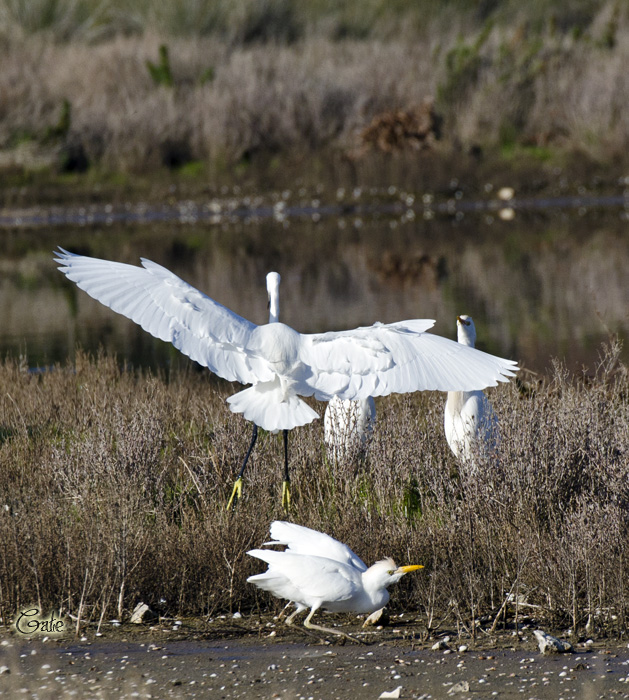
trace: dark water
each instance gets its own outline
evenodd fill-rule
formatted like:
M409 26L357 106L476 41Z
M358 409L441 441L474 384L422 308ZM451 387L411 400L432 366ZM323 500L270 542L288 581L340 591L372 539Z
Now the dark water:
M3 354L24 354L32 367L66 360L78 345L92 351L102 346L134 364L156 366L186 363L169 345L153 339L130 322L90 299L56 271L52 250L59 245L69 250L135 264L144 256L165 265L198 288L250 320L259 323L267 321L265 274L273 268L282 274L281 319L305 333L414 318L435 318L434 333L455 338L455 315L465 313L475 317L480 348L515 359L533 371L545 371L555 357L565 361L571 369L595 366L602 344L615 335L626 340L629 329L629 228L624 197L608 200L526 201L501 211L494 205L450 201L426 207L420 203L326 205L320 202L275 207L253 202L203 205L184 203L168 208L108 208L23 214L19 220L7 215L0 222L1 275L0 348Z

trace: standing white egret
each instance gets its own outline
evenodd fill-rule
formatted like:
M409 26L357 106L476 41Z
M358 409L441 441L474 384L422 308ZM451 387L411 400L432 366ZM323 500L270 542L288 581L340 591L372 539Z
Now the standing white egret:
M407 573L423 568L422 564L397 567L393 559L389 558L377 562L369 568L350 548L330 536L305 527L286 522L276 521L271 524L271 541L264 545L288 545L285 551L254 549L246 553L268 563L268 569L263 573L251 576L246 580L280 598L286 599L296 606L296 610L285 621L289 626L299 613L309 608L309 612L303 624L307 628L347 637L355 641L353 637L338 630L317 625L311 622L313 615L320 609L337 612L371 613L384 607L389 601L388 586L398 581Z
M376 409L373 397L359 400L344 400L335 395L328 403L324 415L324 439L329 459L338 462L350 460L364 455L373 434L376 417Z
M269 272L266 277L269 312L269 323L279 323L279 287L281 278L278 272ZM251 441L227 505L227 509L231 508L235 498L240 498L242 494L242 484L244 472L258 435L258 426L254 421ZM284 478L282 486L282 502L284 509L288 510L290 503L289 472L288 465L288 429L283 427L284 461ZM234 406L235 396L227 400L232 404L232 412L237 410ZM305 403L306 409L311 410Z
M231 411L240 413L255 425L274 433L310 423L319 415L299 397L313 397L326 402L336 395L341 399L357 399L422 390L471 391L507 381L518 367L513 361L499 358L426 332L433 324L433 320L412 320L329 333L303 334L276 320L259 326L241 317L188 284L162 266L143 258L141 267L78 255L59 249L55 259L63 273L91 296L110 308L134 321L153 336L172 343L180 351L226 380L253 385L227 398ZM270 275L269 293L272 318L279 313L279 275ZM284 503L286 507L289 491L285 482Z
M447 442L455 456L466 462L472 462L476 454L486 453L494 448L498 431L498 423L496 415L489 401L482 390L473 391L448 391L444 415L444 428ZM457 335L458 343L468 347L474 347L476 339L476 332L473 320L469 315L457 316Z

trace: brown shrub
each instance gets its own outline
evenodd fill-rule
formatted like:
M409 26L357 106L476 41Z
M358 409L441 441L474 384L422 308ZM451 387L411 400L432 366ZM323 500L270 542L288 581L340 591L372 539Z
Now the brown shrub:
M376 149L386 153L392 153L407 150L413 150L417 151L429 148L441 137L441 119L434 110L434 103L432 99L425 99L421 105L405 110L390 111L378 114L373 118L369 125L360 131L359 136L360 147L355 157L363 156L369 149Z
M154 16L141 27L141 33L129 36L125 28L103 34L109 39L92 45L78 35L69 43L55 43L46 32L0 31L0 150L0 162L42 168L42 158L59 167L81 170L89 166L113 170L146 171L158 167L177 168L191 161L207 161L222 175L227 165L261 156L262 162L279 153L298 161L319 150L346 151L360 139L387 152L428 144L439 129L434 111L408 108L436 95L436 113L445 116L443 149L482 154L483 149L522 147L546 158L549 147L588 155L595 159L624 158L629 137L624 111L629 85L626 74L629 16L610 0L587 18L587 31L553 30L553 15L530 22L522 15L483 22L468 9L425 12L413 22L403 19L419 11L411 5L395 20L399 26L380 35L345 34L343 40L323 29L331 23L317 22L297 40L275 42L275 29L257 31L257 19L251 27L261 40L245 39L247 21L234 10L234 19L245 23L234 33L215 20L210 4L198 8L213 28L207 32L179 32ZM161 46L168 48L168 79L155 81L146 65L157 62ZM279 16L267 17L280 28ZM179 12L184 19L195 13Z
M393 598L393 606L417 612L431 630L452 622L473 633L500 623L514 612L602 634L620 630L625 625L629 511L629 383L626 368L618 364L618 347L608 347L595 377L572 377L558 364L553 376L523 393L515 382L490 391L501 425L500 457L471 471L455 463L442 433L444 397L433 393L378 399L378 423L366 462L354 465L327 462L319 423L290 433L294 521L334 534L370 563L388 554L400 562L425 564L423 573L403 581ZM10 358L2 366L0 477L0 613L6 621L23 605L36 601L44 609L58 608L94 622L128 614L140 599L167 615L203 615L280 603L253 590L245 579L261 567L244 553L267 540L270 521L285 516L280 507L282 437L263 433L246 476L244 498L230 514L224 510L234 475L249 441L249 424L228 411L223 400L231 388L208 381L209 375L183 371L165 377L120 369L113 358L78 355L76 364L34 375Z

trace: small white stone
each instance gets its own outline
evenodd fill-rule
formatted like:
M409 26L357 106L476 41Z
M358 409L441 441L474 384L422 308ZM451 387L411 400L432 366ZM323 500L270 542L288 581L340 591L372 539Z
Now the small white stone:
M363 628L372 625L377 626L377 628L382 629L382 626L389 623L389 617L388 613L385 608L382 608L370 614L366 619L363 624Z
M469 692L470 687L468 681L460 681L450 687L448 691L448 696L456 693L464 693Z
M135 607L130 619L130 623L139 624L143 622L148 622L157 619L157 615L150 610L149 606L144 603L140 602Z
M534 630L534 634L537 640L540 651L544 654L569 653L573 652L573 648L571 644L567 642L564 642L552 636L541 630Z

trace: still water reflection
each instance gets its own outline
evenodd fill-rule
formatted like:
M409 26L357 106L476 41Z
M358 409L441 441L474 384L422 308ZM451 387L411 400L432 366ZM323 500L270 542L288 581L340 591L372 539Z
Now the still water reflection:
M573 368L595 364L602 343L615 334L626 340L629 329L629 240L625 209L608 208L576 211L518 212L507 222L490 212L424 216L410 211L323 216L277 217L193 222L115 222L80 227L61 225L44 228L18 228L3 230L1 242L0 348L4 354L26 354L31 366L66 360L78 345L93 351L101 345L136 365L186 364L174 350L86 296L57 272L51 252L58 244L72 251L136 264L142 255L163 264L212 297L256 323L267 321L265 273L273 268L282 274L281 319L305 333L420 317L436 319L435 333L455 338L455 315L465 313L475 317L480 348L515 359L534 371L545 371L556 356Z

